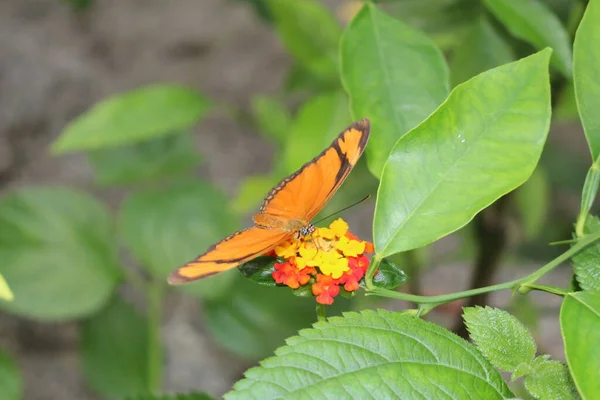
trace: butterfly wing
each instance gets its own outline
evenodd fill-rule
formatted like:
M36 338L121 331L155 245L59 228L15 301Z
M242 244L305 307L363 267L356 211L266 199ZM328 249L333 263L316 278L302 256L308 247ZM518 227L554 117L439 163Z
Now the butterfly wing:
M254 216L254 222L259 226L279 229L288 221L310 221L326 204L339 188L357 162L364 150L370 134L370 121L365 118L354 123L340 134L329 147L312 160L304 165L296 172L283 180L268 193L260 209L260 213Z
M235 267L245 262L271 251L278 244L291 236L291 233L280 231L263 229L255 227L253 227L236 232L210 247L207 252L199 256L171 273L168 279L169 283L174 284L185 283L212 275Z

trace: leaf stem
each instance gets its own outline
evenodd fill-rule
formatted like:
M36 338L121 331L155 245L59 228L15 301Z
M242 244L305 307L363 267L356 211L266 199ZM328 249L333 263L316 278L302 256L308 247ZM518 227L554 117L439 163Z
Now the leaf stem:
M326 310L325 305L318 303L317 304L316 308L317 316L317 320L320 322L325 322L326 320Z
M551 287L540 285L535 285L536 281L559 265L573 256L587 246L600 239L600 231L583 237L572 247L539 269L528 275L522 278L503 283L444 295L428 296L422 296L403 293L381 288L374 287L372 284L372 275L369 277L369 271L373 265L378 265L380 261L376 256L368 270L365 280L367 290L366 295L376 295L384 297L399 299L415 303L419 305L427 304L431 306L420 308L427 311L439 305L478 294L501 290L511 289L516 290L523 294L533 289L548 288Z
M536 290L554 294L561 296L562 296L566 295L569 291L569 290L562 288L554 286L549 285L531 284L525 284L521 285L521 291L525 288L531 290Z
M162 305L164 290L163 284L155 278L147 284L148 316L148 347L147 351L148 357L148 388L151 394L157 394L161 392L162 388L162 363L163 359L162 348L161 328L162 314Z
M590 209L596 197L600 183L600 165L598 164L599 160L596 160L591 166L587 173L582 192L580 212L576 221L575 230L577 237L583 237L585 224Z

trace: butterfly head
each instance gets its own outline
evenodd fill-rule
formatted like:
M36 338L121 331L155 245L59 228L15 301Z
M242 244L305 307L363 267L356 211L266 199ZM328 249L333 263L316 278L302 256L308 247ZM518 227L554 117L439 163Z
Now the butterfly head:
M298 232L299 236L302 237L310 236L315 230L316 229L314 225L309 223L301 228Z

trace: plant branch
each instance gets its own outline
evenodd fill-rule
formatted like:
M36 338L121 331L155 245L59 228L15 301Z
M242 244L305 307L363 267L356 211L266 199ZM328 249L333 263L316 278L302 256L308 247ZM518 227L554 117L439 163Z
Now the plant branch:
M408 294L375 287L371 284L370 289L366 280L367 288L366 295L374 295L403 300L418 304L419 306L428 305L427 307L420 307L429 310L443 304L456 300L479 294L500 290L512 289L524 294L533 289L532 285L539 279L565 261L569 259L586 247L600 239L600 231L583 237L572 247L559 256L532 273L522 278L503 283L449 294L432 296L421 296ZM373 262L369 268L374 265L376 266L380 263L380 258L374 257Z

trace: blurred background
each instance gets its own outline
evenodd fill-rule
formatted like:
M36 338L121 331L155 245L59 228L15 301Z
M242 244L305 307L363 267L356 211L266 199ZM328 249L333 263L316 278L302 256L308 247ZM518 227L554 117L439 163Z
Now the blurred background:
M320 136L320 127L329 126L321 147L352 121L339 81L312 75L285 46L273 25L273 16L266 1L245 0L135 0L1 0L0 5L0 197L23 205L9 196L29 187L70 187L94 196L109 212L90 217L92 207L82 212L86 223L128 226L112 260L119 270L114 285L118 296L100 294L96 304L69 314L36 312L36 294L44 304L61 295L64 302L78 302L78 274L62 270L66 290L54 281L51 266L20 276L24 282L8 279L17 275L9 269L16 226L1 225L12 218L6 211L0 223L0 269L18 297L21 292L32 298L32 305L0 302L0 378L21 376L24 399L87 399L120 398L131 391L116 374L145 387L148 375L159 374L159 387L166 392L204 391L218 396L227 391L246 369L268 355L288 337L315 320L314 299L295 298L289 291L263 288L243 280L237 271L214 284L213 291L198 286L183 293L152 285L160 294L135 290L136 281L153 281L223 236L245 224L263 196L278 179L319 152L310 148L295 152L300 132ZM507 280L527 274L565 249L548 246L551 241L569 239L579 206L580 189L591 161L576 111L571 83L553 74L554 121L542 160L532 179L521 188L497 202L465 228L429 247L395 258L411 278L403 290L424 294L440 294ZM71 122L101 100L156 83L178 84L198 93L212 105L192 128L179 136L119 152L52 154L49 148ZM479 0L398 0L382 6L388 13L427 33L447 55L451 66L454 84L469 78L465 68L452 67L482 9ZM561 299L544 294L512 298L508 292L476 300L507 308L531 328L538 339L539 351L564 360L557 315ZM361 164L329 209L338 209L369 193L375 194L377 182ZM572 37L584 3L574 0L550 0L541 2L557 16ZM356 234L370 239L374 199L343 214ZM343 28L359 8L358 1L326 0L320 2ZM339 300L334 311L375 307L402 310L408 304L357 297L351 301ZM486 14L491 25L517 58L533 53L532 47L509 34L493 16ZM459 332L460 303L443 306L429 318ZM145 371L152 340L162 343L163 371ZM146 170L163 158L192 159L184 165L168 165L152 178L134 170ZM164 252L160 267L144 267L156 258L151 251L140 257L143 228L147 228L146 249L154 243ZM566 286L571 278L568 268L558 269L551 273L546 283ZM34 192L28 194L53 210L62 197ZM137 353L115 360L98 360L99 354L126 352L134 346ZM158 188L152 201L160 197L161 207L148 207L148 191ZM158 297L162 305L157 313L146 313ZM61 236L49 221L43 234ZM84 262L65 253L62 264ZM162 325L158 338L146 319ZM192 177L199 186L190 191L184 180ZM86 278L85 291L103 277ZM207 220L214 213L225 215L220 220ZM78 212L66 205L61 215ZM199 199L207 197L214 199L205 206ZM137 156L138 168L127 164ZM56 218L52 210L41 219ZM56 293L44 286L56 284ZM194 147L196 157L184 150ZM183 240L186 251L177 248ZM31 207L42 213L40 204Z

